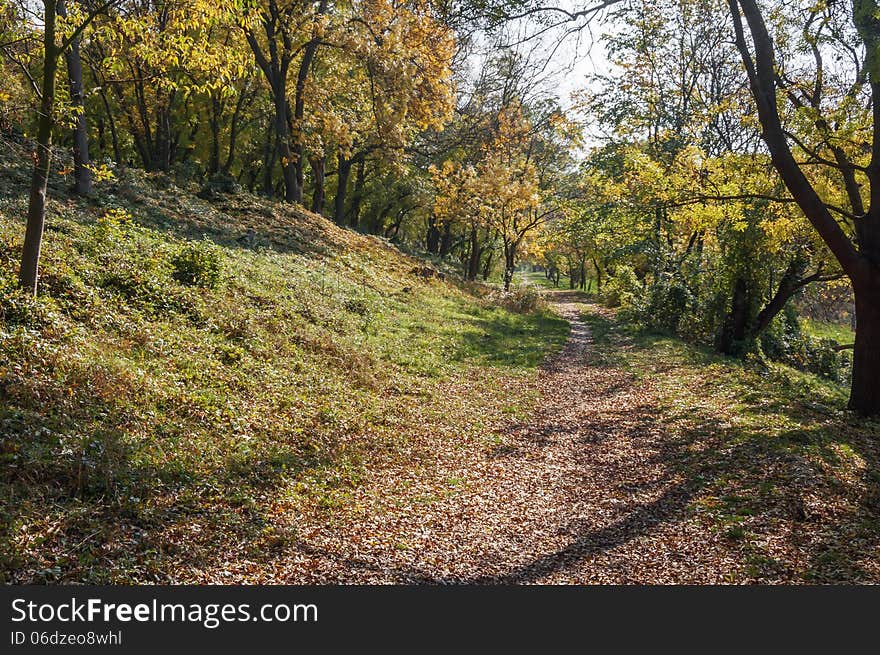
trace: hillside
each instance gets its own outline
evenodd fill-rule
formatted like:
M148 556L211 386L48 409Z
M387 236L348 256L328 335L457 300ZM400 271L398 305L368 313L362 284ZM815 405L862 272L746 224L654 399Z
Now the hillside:
M351 489L369 479L401 475L401 488L415 483L454 491L458 451L492 448L495 431L530 408L538 396L533 371L564 340L568 325L529 296L503 298L486 287L461 285L418 273L425 264L383 241L338 228L318 215L244 194L217 195L209 202L177 187L165 176L129 171L101 184L92 200L67 196L63 176L53 176L39 298L35 302L15 290L28 176L23 151L0 148L0 456L2 460L0 579L6 582L119 582L248 580L249 561L299 540L298 523L331 521L334 509L347 504Z
M521 274L514 293L463 282L381 239L346 230L302 209L241 193L198 193L162 175L123 170L86 201L68 195L63 175L54 176L40 290L35 301L15 288L27 178L24 152L0 148L0 579L7 583L603 583L878 582L880 558L880 423L846 412L846 386L760 357L727 358L670 335L652 333L625 312L600 306L586 293L548 289L541 274Z

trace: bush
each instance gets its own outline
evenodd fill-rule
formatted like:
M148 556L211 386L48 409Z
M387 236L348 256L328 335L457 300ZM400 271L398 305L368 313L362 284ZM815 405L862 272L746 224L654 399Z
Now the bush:
M0 290L0 322L10 325L16 325L34 329L40 329L54 324L58 318L57 306L54 300L45 296L34 297L28 292L13 286L8 286Z
M608 307L632 307L636 305L643 293L643 288L633 268L625 265L621 265L616 268L614 276L609 279L602 288L602 300Z
M202 199L213 200L224 195L233 195L241 193L242 189L234 177L223 173L219 173L209 177L202 187L197 195Z
M540 292L532 286L516 287L511 291L490 294L487 298L491 303L500 306L509 311L522 314L532 313L544 307L544 301Z
M795 351L803 351L803 337L800 324L794 307L789 303L780 315L775 318L760 337L760 343L763 353L769 358L776 361L787 361Z
M837 382L843 381L847 377L850 366L849 355L838 351L836 341L829 339L817 339L803 333L794 308L788 305L783 313L775 319L760 338L761 351L768 358Z
M190 243L182 247L174 256L171 261L173 268L172 276L178 281L186 285L207 288L215 288L222 279L222 261L220 253L216 247L208 241Z
M691 292L680 283L663 278L651 286L648 292L646 301L641 309L645 323L649 328L677 335L683 317L687 311L693 300Z
M152 313L163 314L174 312L184 312L191 309L191 303L178 292L174 294L174 289L170 288L170 282L156 270L146 269L133 266L129 261L122 261L112 270L106 272L98 279L98 285L106 289L112 290L118 293L134 306L139 307Z

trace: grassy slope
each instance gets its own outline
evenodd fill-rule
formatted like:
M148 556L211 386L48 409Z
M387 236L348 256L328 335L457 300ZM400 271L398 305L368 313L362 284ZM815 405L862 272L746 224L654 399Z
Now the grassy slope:
M410 274L420 263L378 240L341 230L317 216L247 196L233 196L207 204L161 178L132 173L104 186L91 202L69 198L57 186L52 194L43 258L41 297L33 304L13 291L23 230L26 171L7 160L0 163L0 518L0 581L124 582L180 580L182 567L191 572L283 542L272 517L283 503L286 512L331 511L364 476L379 475L388 463L407 457L429 472L434 451L462 442L491 441L493 430L529 408L538 394L527 382L544 356L565 338L567 324L545 311L514 313L485 297L486 289L467 289ZM171 263L187 239L205 236L215 243L198 248L221 262L222 280L215 289L178 283ZM254 248L241 245L248 226L257 232ZM429 443L414 437L427 431L439 436Z
M818 339L829 339L841 344L853 344L856 335L850 327L851 326L834 323L821 321L813 319L803 318L802 323L803 328L806 333L811 336Z
M668 445L663 462L686 479L690 501L688 509L729 541L743 567L727 572L730 582L875 582L880 581L880 422L861 419L845 411L846 388L774 363L765 368L724 358L671 338L633 333L614 319L595 313L586 313L596 345L589 358L592 364L625 368L643 388L655 415L637 417L661 424Z

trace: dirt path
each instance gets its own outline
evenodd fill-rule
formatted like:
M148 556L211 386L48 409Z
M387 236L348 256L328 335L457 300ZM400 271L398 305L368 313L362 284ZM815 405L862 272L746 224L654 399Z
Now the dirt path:
M637 379L626 371L591 360L591 336L574 293L553 295L558 311L572 324L566 347L545 365L537 380L543 396L537 412L522 424L514 424L492 449L465 449L457 459L437 461L429 472L398 471L359 487L350 503L354 510L333 518L331 523L297 520L295 543L268 565L260 563L262 581L297 583L330 582L387 583L609 583L724 582L724 572L736 567L722 541L686 510L692 490L674 471L674 456L655 420L657 409L652 407L649 382ZM451 490L438 497L437 481L456 480ZM397 488L409 476L406 494Z

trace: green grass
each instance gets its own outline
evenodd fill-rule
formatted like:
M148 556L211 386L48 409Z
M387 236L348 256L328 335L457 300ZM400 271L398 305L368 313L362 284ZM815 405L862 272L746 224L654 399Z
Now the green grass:
M855 334L849 325L844 325L805 318L801 318L801 324L804 332L808 335L818 339L829 339L841 344L850 344L854 342Z
M416 277L409 272L421 263L378 240L342 230L311 214L247 196L230 197L212 206L154 177L131 174L87 201L68 198L56 187L48 216L39 299L32 301L14 289L23 232L24 186L10 183L0 203L0 580L8 582L141 582L178 580L181 569L198 570L221 557L246 558L249 550L286 543L290 537L271 518L279 502L292 511L332 511L347 504L351 489L382 463L416 455L430 460L430 447L418 445L425 434L439 434L450 443L489 439L494 428L529 408L537 396L526 385L545 356L563 343L568 325L546 309L517 314L496 303L484 287L462 287ZM255 248L244 247L239 239L250 225L258 231Z
M859 418L845 409L848 392L846 387L782 365L729 359L669 337L642 333L618 321L611 312L585 312L595 343L588 356L590 363L624 369L644 391L643 406L630 410L664 434L665 448L658 456L685 480L690 498L688 510L729 542L744 566L729 573L730 581L877 582L880 578L880 421Z
M545 289L569 289L569 278L565 275L560 275L559 283L558 287L554 285L552 281L547 278L544 272L518 271L514 274L513 281L513 285L529 286L533 286ZM587 291L595 291L595 285L592 280L588 280L589 287Z

